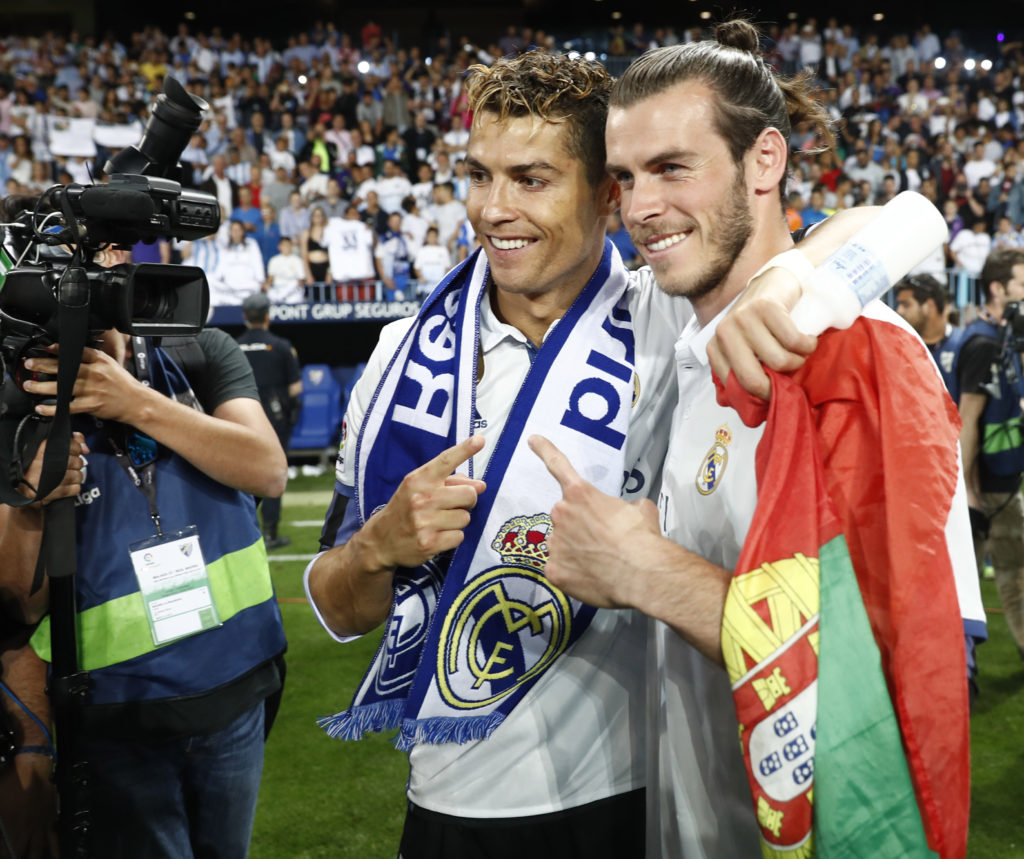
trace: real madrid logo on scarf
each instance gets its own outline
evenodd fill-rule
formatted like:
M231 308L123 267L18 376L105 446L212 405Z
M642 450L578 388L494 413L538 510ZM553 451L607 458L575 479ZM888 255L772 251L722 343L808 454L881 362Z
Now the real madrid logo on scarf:
M561 494L558 486L525 442L534 433L546 435L578 466L581 475L609 494L619 495L623 478L624 449L634 382L634 346L627 294L628 276L614 247L607 241L600 265L568 312L549 332L520 390L508 392L515 401L483 476L488 488L479 498L461 546L450 559L435 558L415 570L401 569L394 575L395 600L379 650L348 711L320 720L330 735L354 740L365 732L402 728L395 745L405 749L419 742L463 742L488 736L552 664L584 633L596 610L566 596L545 580L549 511ZM383 375L363 423L356 450L356 498L362 520L386 504L405 475L471 434L474 411L480 304L489 280L486 257L479 251L448 275L431 295ZM463 469L472 475L472 460Z

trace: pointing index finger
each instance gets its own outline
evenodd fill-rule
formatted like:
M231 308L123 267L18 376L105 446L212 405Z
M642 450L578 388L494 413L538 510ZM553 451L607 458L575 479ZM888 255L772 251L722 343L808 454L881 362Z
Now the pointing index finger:
M531 435L528 441L530 448L542 461L548 470L564 490L568 486L581 480L578 474L568 459L554 444L544 437L539 435Z
M440 479L446 478L454 472L456 468L481 450L484 445L484 437L479 435L474 435L447 449L421 467L423 472L430 476Z

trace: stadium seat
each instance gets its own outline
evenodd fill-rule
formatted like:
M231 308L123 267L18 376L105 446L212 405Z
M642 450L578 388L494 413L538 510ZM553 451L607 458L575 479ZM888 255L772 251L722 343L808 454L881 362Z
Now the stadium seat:
M303 390L301 396L301 410L289 442L289 453L314 452L320 457L321 463L325 465L334 452L334 444L342 416L341 387L327 364L310 364L302 368Z
M341 395L341 408L343 416L347 407L351 384L353 379L362 373L361 366L341 365L331 367L331 373L338 384Z

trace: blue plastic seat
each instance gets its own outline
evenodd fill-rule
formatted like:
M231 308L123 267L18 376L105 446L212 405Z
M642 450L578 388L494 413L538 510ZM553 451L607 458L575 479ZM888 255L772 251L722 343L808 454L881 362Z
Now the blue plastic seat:
M333 446L343 413L341 400L342 392L338 381L331 372L331 366L324 364L310 364L302 368L303 390L301 396L301 410L289 442L289 452L315 450L319 452L330 451Z

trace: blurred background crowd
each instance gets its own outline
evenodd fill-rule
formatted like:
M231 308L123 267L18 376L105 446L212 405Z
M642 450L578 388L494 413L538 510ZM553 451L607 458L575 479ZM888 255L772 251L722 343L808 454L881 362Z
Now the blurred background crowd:
M700 38L701 26L648 25L620 19L607 28L559 35L512 25L483 44L436 34L411 45L370 18L344 32L328 21L297 32L246 38L227 27L195 32L184 22L173 32L150 26L123 40L50 31L36 37L9 36L0 40L0 194L36 193L54 183L101 181L102 166L113 151L137 140L167 73L212 107L182 155L183 183L217 195L224 219L218 235L195 243L140 245L133 250L137 261L186 261L205 268L214 305L237 305L254 290L264 289L275 303L417 298L476 245L463 205L470 180L464 159L470 123L462 86L468 66L529 49L579 52L621 73L632 58L651 48ZM974 299L974 280L992 248L1024 245L1022 45L1000 34L988 56L974 49L956 32L935 32L926 24L913 31L882 34L833 18L796 18L765 27L764 53L782 73L809 70L837 126L839 151L816 155L814 134L798 126L792 136L788 215L793 228L813 223L845 207L883 203L905 188L921 192L942 211L949 226L949 242L919 269L946 280L961 307ZM615 217L608 228L626 260L640 264L627 235Z

